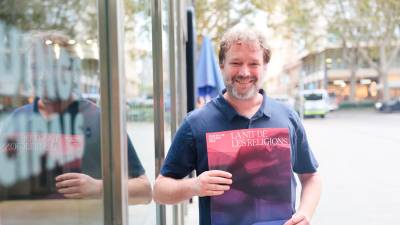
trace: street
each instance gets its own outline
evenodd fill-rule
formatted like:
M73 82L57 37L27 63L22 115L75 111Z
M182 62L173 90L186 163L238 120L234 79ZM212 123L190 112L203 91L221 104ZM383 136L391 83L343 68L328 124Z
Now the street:
M391 225L400 224L400 219L397 215L400 203L400 178L398 166L400 155L400 114L380 114L368 109L359 111L341 111L330 114L324 119L315 118L305 119L304 123L308 136L310 144L320 164L320 171L323 177L323 192L321 201L313 220L314 225L353 225L357 224L370 225L379 225L386 224Z

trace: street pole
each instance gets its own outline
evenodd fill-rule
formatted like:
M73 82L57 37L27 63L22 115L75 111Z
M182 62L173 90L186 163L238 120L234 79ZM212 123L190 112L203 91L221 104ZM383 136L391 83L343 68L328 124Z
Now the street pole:
M304 82L305 72L303 69L300 73L299 86L299 91L298 95L299 99L299 115L301 120L305 119L304 118L304 99L303 95L304 87Z
M323 88L326 90L328 90L328 84L329 80L328 75L328 70L329 70L331 66L332 60L331 58L326 58L324 62L324 79Z

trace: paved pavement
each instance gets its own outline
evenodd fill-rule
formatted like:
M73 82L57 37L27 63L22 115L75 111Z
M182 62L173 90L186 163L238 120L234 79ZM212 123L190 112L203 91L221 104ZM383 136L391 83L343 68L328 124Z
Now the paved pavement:
M383 225L393 225L400 224L400 218L398 214L400 202L400 177L398 168L400 157L400 113L394 114L380 114L370 110L360 111L341 111L332 113L325 119L306 119L304 122L310 143L320 163L320 170L323 176L323 193L321 202L314 217L313 224L320 225Z

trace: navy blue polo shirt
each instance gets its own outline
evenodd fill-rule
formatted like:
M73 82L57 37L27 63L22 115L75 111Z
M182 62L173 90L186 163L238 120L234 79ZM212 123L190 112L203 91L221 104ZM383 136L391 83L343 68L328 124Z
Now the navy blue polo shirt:
M179 179L183 178L195 170L198 175L205 171L209 170L206 143L206 133L211 132L216 132L240 129L257 128L288 128L290 137L292 165L292 171L299 174L316 172L318 164L309 146L305 131L297 114L293 110L282 104L277 102L266 96L264 90L259 90L263 97L263 101L261 107L250 119L240 115L224 98L222 94L218 96L201 108L189 113L178 130L174 138L161 170L163 176ZM210 197L199 197L200 225L211 225L210 210ZM292 172L292 202L293 214L295 211L295 199L296 180Z

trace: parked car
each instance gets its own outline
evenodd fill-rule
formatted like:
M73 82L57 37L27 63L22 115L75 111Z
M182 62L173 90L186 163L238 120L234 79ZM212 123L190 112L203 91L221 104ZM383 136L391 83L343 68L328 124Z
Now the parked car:
M400 96L398 99L394 99L384 102L385 101L380 101L375 104L375 107L378 111L383 112L389 113L395 111L400 111Z
M326 117L325 116L329 111L329 97L328 92L324 89L315 89L311 90L304 90L302 93L304 100L303 110L304 116L318 116L322 118Z

